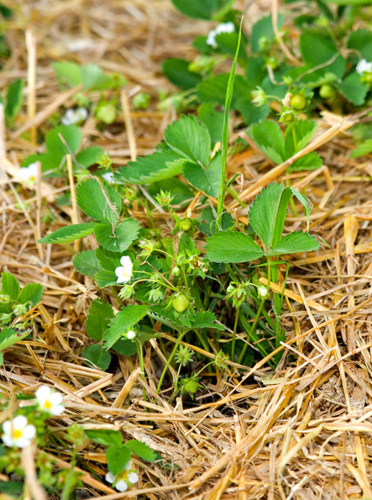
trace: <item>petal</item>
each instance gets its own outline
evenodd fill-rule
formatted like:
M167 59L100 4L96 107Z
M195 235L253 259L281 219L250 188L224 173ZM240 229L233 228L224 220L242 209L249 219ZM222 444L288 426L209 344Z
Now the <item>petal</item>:
M21 179L26 180L27 180L31 177L30 176L28 168L24 168L24 167L18 171L18 175Z
M27 418L23 415L17 415L13 420L13 429L22 430L27 426L28 422Z
M41 405L43 405L45 401L49 398L51 393L51 388L48 386L44 385L40 387L39 387L36 392L35 395L38 401Z
M15 446L16 446L20 448L24 448L28 446L31 442L30 440L23 437L20 438L15 440L14 442Z
M116 475L115 477L111 472L108 472L105 477L106 481L110 483L114 483L116 479Z
M4 434L3 436L2 434L2 440L6 446L11 447L15 446L14 445L14 441L13 438L12 438L8 435Z
M63 400L63 396L62 394L58 392L53 392L49 398L50 403L53 405L59 405L61 404Z
M2 426L2 428L5 434L10 435L11 433L11 423L8 419L8 421L4 422Z
M122 256L120 260L121 265L124 267L125 267L129 264L127 263L132 261L131 260L129 256Z
M32 163L28 165L29 175L32 176L36 176L37 174L37 167L36 163Z
M32 440L34 437L36 433L36 429L34 425L28 424L23 430L22 434L22 438L29 439L27 440Z
M128 476L128 478L129 482L133 484L137 482L138 482L139 478L136 472L130 472Z
M126 482L122 480L120 480L115 486L115 487L119 492L123 492L127 490L128 488L128 486Z
M115 275L119 278L121 278L123 276L124 272L124 267L117 267L115 270Z
M63 413L65 409L64 405L55 405L50 409L50 413L55 416L57 416Z

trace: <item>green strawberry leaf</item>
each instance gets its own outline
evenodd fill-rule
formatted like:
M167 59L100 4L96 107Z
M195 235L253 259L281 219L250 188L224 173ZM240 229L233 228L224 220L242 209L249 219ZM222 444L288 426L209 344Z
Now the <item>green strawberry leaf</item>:
M94 442L101 445L106 446L112 446L116 447L120 449L123 443L121 432L119 431L108 429L93 429L91 430L85 430L85 434Z
M214 234L207 239L206 249L207 251L206 256L211 262L226 263L233 263L248 262L259 258L264 255L263 251L250 237L243 233L239 232L233 232L224 231Z
M92 233L94 230L97 224L95 221L90 223L86 223L76 224L64 227L59 229L39 240L39 243L53 244L54 243L66 243L80 239Z
M207 166L211 148L211 142L207 127L195 117L191 115L186 116L184 114L179 120L175 121L168 126L164 133L164 138L166 143L174 152L187 160L197 163L200 162L203 166Z
M120 168L114 175L114 177L118 182L135 184L139 185L149 183L158 182L180 174L182 170L182 165L186 161L173 151L166 150L162 150L146 156L142 158L138 158L134 161L129 162L127 167Z
M86 276L94 276L100 269L99 263L96 257L94 250L88 250L78 254L73 257L72 262L76 270L82 274Z
M128 448L132 454L136 455L143 460L150 462L155 460L157 456L156 452L155 452L148 446L144 443L136 440L129 440L123 445Z
M110 353L99 344L93 344L83 349L82 353L82 357L88 361L88 365L93 365L99 367L102 371L106 371L109 366L111 361L111 357Z
M1 275L1 286L0 295L8 295L12 301L18 301L20 294L20 286L17 280L13 275L9 273L3 272Z
M163 72L170 82L175 85L185 90L189 89L194 88L202 81L202 76L198 73L193 72L189 70L189 62L183 59L177 58L169 58L164 61L162 65Z
M89 178L90 179L85 179L78 184L76 191L77 202L80 208L89 216L93 219L105 223L113 224L116 223L120 215L121 209L121 198L119 193L112 187L107 184L104 185L97 180Z
M91 304L87 318L86 325L86 329L88 336L94 340L100 341L104 338L104 333L107 329L110 322L114 317L114 312L112 307L110 304L99 299L95 299Z
M285 254L298 253L318 250L320 246L318 242L315 237L301 231L297 231L289 234L284 237L272 251L270 255L278 255Z
M105 349L110 349L122 336L128 330L137 324L141 319L145 317L148 312L148 306L140 305L128 305L120 312L119 312L111 322L109 327L106 331L104 336L105 344Z
M31 302L32 306L35 307L41 300L43 293L43 287L41 284L35 283L28 283L22 290L20 294L19 299L18 301L22 304L27 304L25 303Z
M110 224L97 224L95 228L95 235L99 244L106 249L113 252L122 252L128 249L133 242L133 241L137 239L140 228L139 223L134 219L126 219L113 228Z
M221 182L222 168L221 160L222 160L221 152L219 152L211 160L207 168L204 168L199 164L188 162L183 165L183 175L193 186L202 191L207 195L217 198Z

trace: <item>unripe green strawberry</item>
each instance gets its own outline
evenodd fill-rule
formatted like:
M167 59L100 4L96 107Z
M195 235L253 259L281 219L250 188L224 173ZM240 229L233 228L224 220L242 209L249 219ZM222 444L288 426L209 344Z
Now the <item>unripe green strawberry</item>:
M199 388L199 384L198 383L196 380L190 379L183 385L184 391L191 395L193 395L197 392Z
M186 217L184 219L180 220L179 225L179 226L181 230L186 232L190 230L191 229L193 224L192 223L191 219L190 219Z
M174 298L173 301L173 307L176 312L181 313L185 311L189 307L190 303L189 299L185 295L181 293L181 294Z
M332 86L328 84L323 84L325 85L322 85L319 91L319 95L324 99L329 99L333 98L336 94L336 89Z
M299 111L303 110L306 106L307 105L306 100L304 96L300 94L296 94L292 96L290 100L290 105L294 110Z
M372 73L367 73L363 76L363 80L368 84L371 84L372 82Z

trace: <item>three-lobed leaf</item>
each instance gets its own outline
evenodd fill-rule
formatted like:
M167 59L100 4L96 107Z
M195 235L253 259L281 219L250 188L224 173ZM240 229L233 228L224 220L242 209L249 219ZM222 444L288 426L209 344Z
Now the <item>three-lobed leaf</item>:
M205 168L198 164L190 162L186 162L183 167L183 175L191 184L199 190L204 192L208 196L217 198L221 182L222 168L222 156L220 151L211 160L207 168Z

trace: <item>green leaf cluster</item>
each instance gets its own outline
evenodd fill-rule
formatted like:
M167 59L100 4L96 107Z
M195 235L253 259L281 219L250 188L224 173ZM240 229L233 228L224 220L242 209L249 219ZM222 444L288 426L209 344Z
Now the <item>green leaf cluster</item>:
M249 223L263 244L263 248L259 245L249 236L242 232L221 231L210 236L206 242L207 258L214 262L229 263L251 262L264 256L269 257L301 252L314 251L319 248L319 244L315 237L301 231L294 232L282 237L288 204L293 195L303 204L308 216L310 209L308 201L292 187L284 187L283 183L279 184L274 183L261 191L249 209Z

